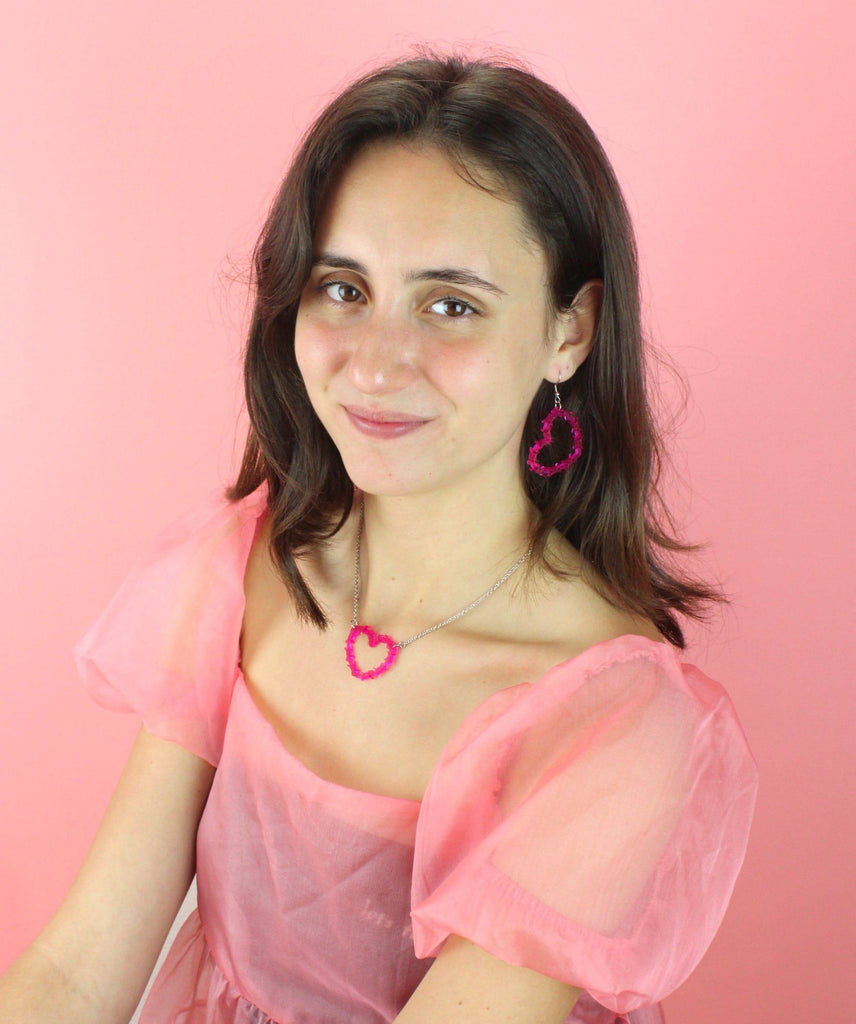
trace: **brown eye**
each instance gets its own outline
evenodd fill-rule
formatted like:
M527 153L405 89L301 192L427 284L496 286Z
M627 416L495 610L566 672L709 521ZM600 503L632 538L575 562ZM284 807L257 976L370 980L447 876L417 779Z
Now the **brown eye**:
M465 313L442 314L445 318L454 319L466 318L471 315L479 315L479 311L469 303L452 296L448 296L433 302L431 307L445 304L460 307L458 309L469 310L469 313Z
M349 290L353 293L360 294L358 289L350 283L342 281L336 281L332 282L328 282L318 287L323 292L329 300L335 304L351 304L352 300L347 298L343 298L342 291L338 292L338 297L333 297L336 293L330 294L328 290L333 288Z

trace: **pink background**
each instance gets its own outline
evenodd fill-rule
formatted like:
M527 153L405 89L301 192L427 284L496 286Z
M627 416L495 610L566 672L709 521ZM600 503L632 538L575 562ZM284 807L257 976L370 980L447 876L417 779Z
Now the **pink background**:
M521 20L511 0L435 0L426 10L390 3L248 4L240 1L64 3L7 3L0 42L3 365L2 628L6 670L0 719L0 799L2 803L0 971L30 942L58 906L88 848L137 731L136 719L102 712L83 693L70 658L71 644L101 609L136 555L165 523L231 474L243 434L239 351L246 314L240 271L300 131L352 74L419 41L515 51L580 106L613 159L638 228L648 329L686 373L692 396L675 432L671 502L689 537L710 544L696 568L719 576L737 601L710 629L690 628L692 660L727 685L761 769L761 791L747 859L723 927L699 969L665 1004L670 1024L856 1020L852 983L856 898L853 749L854 487L854 151L854 7L847 2L589 3L535 1ZM667 376L663 399L674 408L680 394Z

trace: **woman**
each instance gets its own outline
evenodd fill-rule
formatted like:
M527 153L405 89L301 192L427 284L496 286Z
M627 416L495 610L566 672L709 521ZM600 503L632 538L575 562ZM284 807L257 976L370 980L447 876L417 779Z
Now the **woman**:
M199 905L179 931L142 1011L141 1022L557 1022L661 1021L659 1001L692 971L719 926L743 858L756 791L756 768L724 688L680 656L685 643L676 612L696 616L719 592L666 566L661 550L685 550L652 515L659 449L646 395L634 236L614 173L588 124L563 96L519 66L429 53L364 75L333 101L307 133L271 210L255 253L257 299L246 351L245 380L251 428L238 481L177 518L138 561L107 608L74 648L77 664L93 697L107 707L140 713L144 724L90 854L59 912L0 983L0 1010L26 1009L28 1020L125 1021L133 1010L196 870Z

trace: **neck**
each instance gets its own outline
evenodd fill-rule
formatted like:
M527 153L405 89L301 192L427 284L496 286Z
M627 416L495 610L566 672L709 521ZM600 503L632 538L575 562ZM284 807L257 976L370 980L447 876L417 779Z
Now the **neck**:
M486 503L481 492L454 496L433 492L413 495L393 496L356 493L353 517L351 564L354 558L359 519L360 500L364 500L364 519L360 548L360 580L357 621L403 638L445 619L480 597L527 552L534 509L523 492ZM504 583L466 616L473 618L505 599L526 570L525 560Z

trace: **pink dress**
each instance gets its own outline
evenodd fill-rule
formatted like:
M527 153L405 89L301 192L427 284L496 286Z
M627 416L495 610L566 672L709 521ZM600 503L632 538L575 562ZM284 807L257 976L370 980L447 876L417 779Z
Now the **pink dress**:
M441 754L421 802L361 791L320 778L286 749L251 697L240 669L239 637L244 607L243 575L255 533L267 510L265 485L233 505L218 490L170 524L136 562L102 613L73 647L75 662L90 696L106 708L138 714L149 731L184 746L217 767L196 838L198 903L171 945L141 1012L140 1024L378 1024L395 1020L451 932L467 937L506 962L530 968L585 990L566 1023L662 1022L659 1004L698 964L723 918L744 855L756 796L757 769L730 699L722 686L682 659L673 646L630 634L600 643L555 666L540 678L497 691L467 715Z

